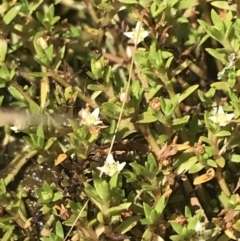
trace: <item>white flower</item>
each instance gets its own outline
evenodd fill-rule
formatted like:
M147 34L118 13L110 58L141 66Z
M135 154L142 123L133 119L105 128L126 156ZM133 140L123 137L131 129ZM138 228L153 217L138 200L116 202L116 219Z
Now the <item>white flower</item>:
M198 241L204 241L210 236L211 232L211 230L205 230L205 226L199 221L198 221L195 227L195 229L194 238L191 240Z
M124 167L126 164L126 162L124 162L120 164L119 164L118 160L116 163L115 161L112 154L110 154L108 155L103 167L97 167L97 169L109 176L112 177L115 173L119 173Z
M10 129L16 133L20 132L20 128L19 127L14 125L15 126L11 126Z
M214 107L213 110L213 116L210 116L209 119L213 122L217 124L219 124L219 126L225 126L233 119L234 115L233 113L231 114L229 114L225 113L222 107L223 106L218 106L220 107Z
M82 116L82 124L85 125L91 126L93 125L97 125L102 123L102 121L100 121L99 116L99 112L100 112L99 108L97 108L91 113L89 112L84 109L82 109L81 118Z
M26 125L21 118L21 116L17 118L16 116L16 118L13 122L13 125L9 127L10 129L16 133L17 133L26 128Z
M145 37L146 38L149 34L149 32L148 31L144 31L144 28L142 26L140 21L138 21L136 25L135 29L132 30L132 32L124 32L124 35L133 40L134 44L136 45L143 41Z

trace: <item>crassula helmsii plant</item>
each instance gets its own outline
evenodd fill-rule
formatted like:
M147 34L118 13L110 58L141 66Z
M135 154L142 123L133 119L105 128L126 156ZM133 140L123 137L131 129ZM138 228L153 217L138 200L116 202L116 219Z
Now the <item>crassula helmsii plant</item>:
M238 182L240 157L239 144L240 137L239 125L240 107L239 92L239 41L240 26L238 1L131 0L95 1L33 1L22 0L18 1L3 1L0 6L0 55L1 151L9 159L0 168L0 223L2 240L41 240L45 241L80 240L155 240L236 240L240 239ZM23 182L27 170L35 166L39 169L27 182ZM43 176L44 170L48 170L49 175ZM38 179L38 185L33 184Z

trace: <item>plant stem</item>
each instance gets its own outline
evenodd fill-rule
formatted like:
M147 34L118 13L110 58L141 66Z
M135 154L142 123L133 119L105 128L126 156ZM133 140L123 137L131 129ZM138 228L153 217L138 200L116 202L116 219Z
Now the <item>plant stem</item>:
M216 170L216 177L219 185L221 189L227 196L231 196L231 193L228 187L224 178L223 179L223 175L222 168L221 167L217 167Z
M0 171L3 173L7 175L4 179L5 185L7 186L10 182L14 180L15 177L21 169L31 158L35 156L38 152L39 151L35 150L28 152L27 154L24 152L17 155L14 159L7 167Z
M216 177L219 185L222 191L228 196L232 195L231 194L231 193L228 187L224 178L223 177L223 172L222 168L218 166L216 169ZM212 138L212 142L214 149L214 156L218 156L219 151L218 144L218 137L216 137L213 133Z
M138 126L140 130L151 147L156 156L159 156L159 154L161 150L155 139L152 135L148 127L147 126L143 124L139 124L139 126Z

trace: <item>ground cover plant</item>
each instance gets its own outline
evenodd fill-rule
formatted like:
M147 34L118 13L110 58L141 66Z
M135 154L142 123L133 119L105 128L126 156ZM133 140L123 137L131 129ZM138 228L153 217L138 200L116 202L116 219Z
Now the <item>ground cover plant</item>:
M240 176L239 122L240 114L239 56L240 38L240 1L182 0L60 0L52 1L4 0L0 5L0 142L0 237L2 241L15 240L71 241L84 240L94 241L115 240L151 241L240 240L240 200L239 196Z

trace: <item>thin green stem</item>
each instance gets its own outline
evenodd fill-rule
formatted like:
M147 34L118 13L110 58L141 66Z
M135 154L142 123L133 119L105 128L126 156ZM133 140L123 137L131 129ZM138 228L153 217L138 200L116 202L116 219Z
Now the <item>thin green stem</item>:
M216 169L216 177L219 185L222 191L228 196L232 195L231 194L230 190L229 189L223 176L223 172L222 168L218 166ZM214 135L212 135L212 142L214 149L214 156L218 156L219 151L218 144L218 137L217 137Z
M139 124L138 128L139 128L142 133L147 141L151 147L156 156L159 156L159 154L161 150L155 139L152 135L149 129L146 125L142 124Z

